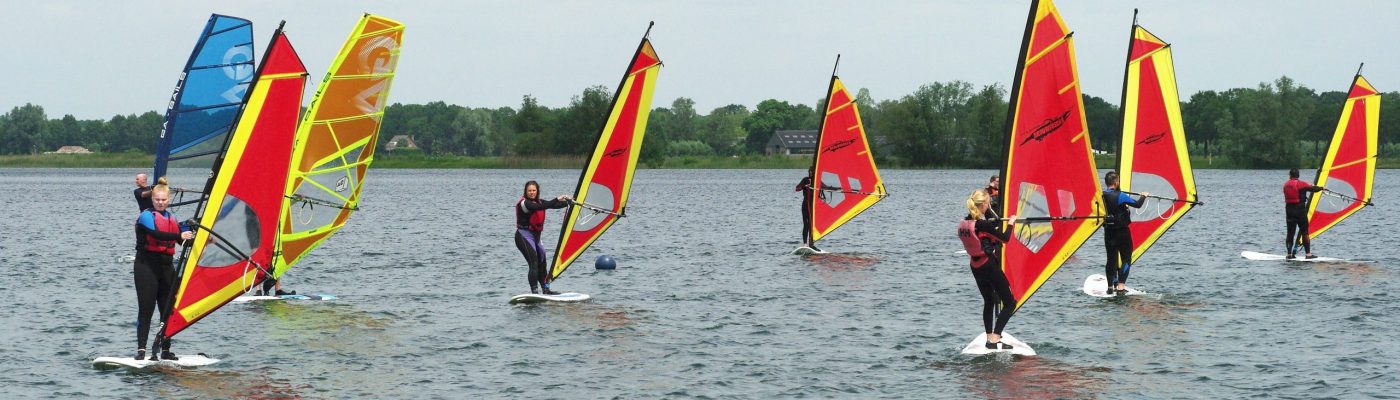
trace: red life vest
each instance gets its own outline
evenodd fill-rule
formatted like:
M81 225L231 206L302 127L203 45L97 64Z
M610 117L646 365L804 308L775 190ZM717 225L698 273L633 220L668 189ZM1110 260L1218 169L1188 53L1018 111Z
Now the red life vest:
M968 220L961 221L958 225L958 236L964 247L971 259L971 267L976 268L980 267L989 261L989 257L985 252L982 246L981 240L987 238L996 239L990 235L983 232L976 232L976 220Z
M1283 187L1283 192L1286 204L1297 204L1301 202L1303 198L1300 196L1301 190L1299 189L1307 188L1311 186L1309 183L1296 179L1291 179L1285 183Z
M527 199L522 196L517 202L516 206L517 222L517 228L525 228L535 232L539 232L543 230L545 219L547 214L544 209L531 212L527 212L523 204Z
M160 240L156 238L148 233L145 237L145 250L154 253L161 253L171 255L175 254L176 240ZM157 231L163 232L180 233L180 228L176 219L166 213L150 210L153 217L155 227Z

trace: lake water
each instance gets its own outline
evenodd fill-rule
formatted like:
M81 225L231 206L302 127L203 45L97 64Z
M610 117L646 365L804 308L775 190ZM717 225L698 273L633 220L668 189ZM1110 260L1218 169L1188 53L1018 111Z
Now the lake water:
M1400 171L1378 171L1377 203L1318 239L1316 254L1375 262L1322 264L1245 261L1240 250L1280 252L1284 225L1279 189L1284 171L1197 171L1201 197L1207 204L1187 215L1132 271L1133 286L1160 295L1103 300L1079 292L1085 276L1102 272L1103 242L1098 234L1011 319L1008 330L1037 349L1039 357L967 357L958 351L980 331L981 301L953 233L967 193L983 184L990 171L883 171L891 196L822 241L821 248L841 255L808 260L787 254L800 238L798 170L643 170L638 173L627 218L616 224L555 283L556 289L590 293L591 303L507 306L508 297L528 290L525 263L513 245L513 203L526 179L539 179L546 197L573 191L577 170L374 170L368 178L361 209L341 232L291 270L285 281L291 290L339 295L338 301L230 304L176 337L177 352L205 352L224 361L202 369L97 370L89 362L96 356L133 354L135 302L131 273L134 169L2 169L0 262L9 272L0 290L0 383L5 397L392 398L963 398L990 397L1029 398L1395 398L1400 390L1400 346L1394 341L1400 314L1397 242ZM545 242L552 250L562 214L551 211ZM616 271L594 271L591 263L600 254L614 256ZM193 185L198 171L183 171L175 185Z

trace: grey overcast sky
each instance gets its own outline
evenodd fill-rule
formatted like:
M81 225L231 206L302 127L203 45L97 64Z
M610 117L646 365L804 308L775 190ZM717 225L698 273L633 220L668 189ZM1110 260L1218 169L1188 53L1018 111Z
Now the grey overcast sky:
M728 104L754 105L769 98L812 104L824 94L834 56L842 53L840 75L851 88L868 88L876 100L898 98L929 82L960 80L977 85L1010 84L1030 1L458 1L252 0L230 1L0 1L7 22L0 25L4 58L0 112L28 102L44 106L51 118L67 114L90 119L162 109L208 15L218 13L252 19L259 56L279 20L286 20L289 37L317 81L363 11L401 20L407 27L391 102L422 103L438 100L471 107L519 106L522 95L534 95L544 106L560 107L589 85L615 86L648 21L657 22L650 37L665 65L658 82L653 106L668 106L676 97L692 97L700 113ZM1400 37L1400 0L1294 0L1061 0L1056 3L1075 35L1077 59L1084 92L1118 103L1132 10L1139 7L1141 24L1173 45L1182 97L1203 90L1251 86L1286 75L1317 91L1344 90L1359 62L1366 62L1365 75L1382 91L1400 90L1400 55L1394 42Z

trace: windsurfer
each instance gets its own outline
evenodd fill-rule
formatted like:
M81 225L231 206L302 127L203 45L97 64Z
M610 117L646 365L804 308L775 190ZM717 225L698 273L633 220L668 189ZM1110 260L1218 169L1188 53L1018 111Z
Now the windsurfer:
M1147 193L1140 194L1136 200L1119 189L1119 174L1110 170L1104 177L1105 188L1102 195L1107 211L1107 216L1104 220L1104 236L1107 259L1105 266L1105 275L1110 286L1116 284L1113 290L1121 293L1126 292L1126 281L1130 272L1133 249L1133 242L1129 225L1131 221L1131 212L1127 207L1140 208L1144 205Z
M525 258L529 267L528 279L531 289L531 293L551 295L560 293L550 290L549 283L551 274L547 269L545 253L540 241L547 210L567 207L571 198L564 194L550 200L539 200L539 184L532 180L525 183L523 196L516 204L517 230L515 236L516 246Z
M194 235L190 228L180 224L172 211L166 210L169 203L169 188L165 179L160 177L157 184L149 191L152 207L141 212L135 225L136 245L136 254L133 267L138 303L137 337L138 347L136 359L145 358L147 341L153 309L158 303L162 322L169 315L171 307L168 303L174 282L173 256L178 242L190 240ZM168 339L163 343L157 343L162 349L161 359L172 360L178 359L169 350L170 343ZM137 185L142 184L144 176L138 175ZM151 360L157 359L153 352Z
M1317 258L1311 252L1310 247L1309 228L1307 210L1309 193L1315 193L1325 189L1320 186L1315 186L1305 181L1299 180L1299 170L1295 168L1289 170L1290 179L1284 184L1283 189L1287 229L1286 240L1286 259L1295 259L1297 245L1301 244L1308 259ZM1295 229L1297 237L1295 239Z
M990 199L990 203L989 209L993 216L995 216L997 212L996 210L1000 210L999 198L1000 190L999 174L994 174L990 177L988 185L984 189L987 193Z
M987 348L1004 350L1013 348L1010 344L1001 343L1001 334L1016 306L1016 302L1011 291L1008 280L1001 268L1001 254L1002 244L1010 239L1008 231L1014 227L1016 216L1012 216L1007 219L1007 229L1002 229L1000 220L987 218L991 200L987 192L981 189L973 192L967 200L966 205L969 213L959 225L958 234L971 259L971 269L979 291L984 301L983 316L984 328L987 335Z
M135 182L136 188L133 192L135 198L140 212L152 208L152 203L151 196L152 188L148 186L148 179L146 173L138 173L135 178Z
M803 199L801 205L801 211L803 224L802 229L802 242L808 247L819 252L811 238L811 214L813 202L813 183L814 167L808 169L808 174L800 180L794 190L802 193Z

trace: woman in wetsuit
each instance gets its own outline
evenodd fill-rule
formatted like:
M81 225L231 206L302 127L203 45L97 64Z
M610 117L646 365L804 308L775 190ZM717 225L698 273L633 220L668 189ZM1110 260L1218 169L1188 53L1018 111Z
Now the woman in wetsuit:
M1297 246L1300 242L1305 252L1305 257L1309 259L1316 258L1311 252L1310 248L1309 227L1307 212L1309 193L1315 193L1325 189L1320 186L1315 186L1299 179L1299 171L1295 168L1289 170L1290 179L1283 185L1283 191L1285 202L1285 210L1287 227L1286 242L1286 259L1295 259Z
M1002 244L1010 239L1008 231L1014 227L1016 216L1012 216L1007 219L1007 230L1001 229L1001 221L986 218L991 202L990 196L982 189L973 192L966 202L968 214L958 227L958 235L971 259L971 270L980 293L984 301L983 316L984 328L987 335L986 348L991 349L1012 349L1011 345L1001 342L1001 334L1015 308L1016 304L1007 279L1001 268L1001 254Z
M180 224L174 213L166 209L169 204L169 188L163 176L150 192L152 207L141 212L135 225L136 245L136 254L133 264L134 279L138 302L137 337L138 348L135 359L145 358L152 311L159 304L160 317L163 322L171 311L170 303L174 277L173 256L178 245L192 238L194 233ZM175 360L176 356L169 351L170 344L168 339L163 343L156 343L161 349L160 359ZM151 360L159 359L153 351Z
M515 209L517 224L515 239L516 246L525 258L529 267L528 280L531 289L531 293L553 295L559 293L550 290L549 283L551 274L547 269L547 263L545 259L545 252L540 242L541 235L546 215L546 210L566 207L572 199L566 195L561 195L551 200L543 201L539 199L539 186L537 182L532 180L525 184L523 196L516 202Z

